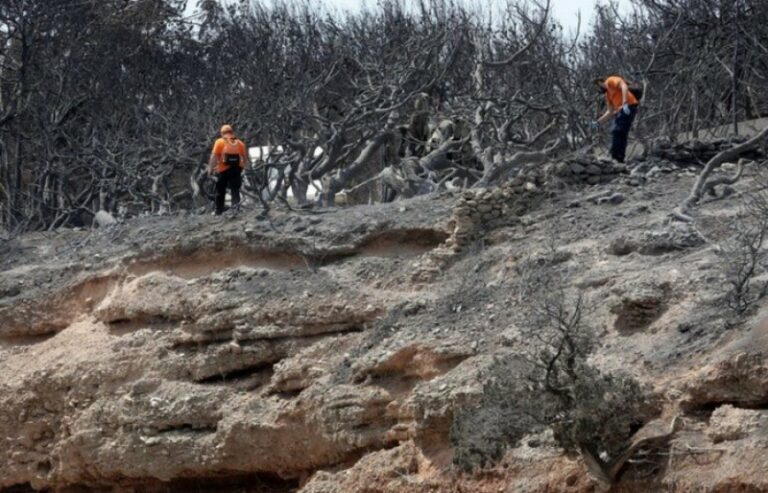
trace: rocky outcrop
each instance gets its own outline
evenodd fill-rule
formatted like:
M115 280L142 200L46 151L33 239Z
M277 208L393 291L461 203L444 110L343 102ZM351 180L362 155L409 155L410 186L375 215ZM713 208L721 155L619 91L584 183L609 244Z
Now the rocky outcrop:
M416 265L412 280L419 282L430 282L445 270L469 246L499 227L519 223L521 217L537 207L544 195L544 177L536 172L520 175L497 188L487 189L481 188L464 191L456 201L448 226L451 233L444 243L432 251Z
M363 342L363 336L391 306L403 302L408 293L370 296L368 272L385 262L392 267L422 254L448 237L429 219L418 226L387 217L380 230L367 221L361 229L310 243L257 234L257 224L211 239L192 231L181 244L157 242L148 256L129 250L90 268L78 269L70 281L59 284L39 284L37 289L8 291L2 303L1 355L2 389L0 434L8 438L0 454L0 489L24 484L36 489L115 486L148 488L164 484L183 490L184 481L213 481L216 477L239 485L240 478L259 478L285 485L295 484L320 468L353 462L368 451L391 447L405 435L397 431L404 404L418 384L445 374L471 354L447 344L444 348L402 341L352 361L350 356ZM59 268L53 263L13 272L4 277L21 276L26 284ZM402 278L405 273L391 268L384 277ZM117 230L104 230L106 240Z
M634 424L633 450L611 487L617 492L768 491L765 474L768 373L763 357L767 328L731 320L709 303L722 293L717 257L696 230L668 225L666 213L680 190L649 193L617 178L605 189L587 187L581 178L562 188L543 170L525 173L502 187L420 198L391 204L305 213L273 211L270 223L247 213L229 220L198 216L145 218L91 231L65 231L16 239L0 259L0 449L0 491L177 493L190 491L351 492L595 492L601 488L582 458L565 456L548 430L537 429L509 447L501 463L480 471L461 471L452 465L451 429L456 409L478 400L490 376L487 369L500 355L528 356L530 331L523 331L530 302L523 266L548 265L558 270L565 288L585 292L584 322L600 337L591 361L603 371L627 371L653 389L663 407L663 420ZM742 350L723 352L728 343ZM717 229L706 234L719 241Z
M606 184L612 182L621 176L628 174L628 169L626 165L613 161L612 159L587 155L580 155L552 165L552 174L567 184L584 184L591 185Z
M696 373L686 389L686 395L682 403L685 408L692 409L711 408L725 404L729 404L749 408L768 407L768 362L764 354L760 352L754 353L742 352L706 366Z
M678 142L673 142L668 139L660 139L654 142L650 150L649 156L686 166L705 163L711 159L720 152L746 141L748 137L729 137L727 138L718 138L707 140L694 140ZM761 150L752 150L741 156L750 159L758 159L763 157Z
M747 438L758 430L768 428L766 421L768 417L768 412L761 410L742 409L726 404L716 409L710 417L707 434L714 443L729 441L741 440Z
M655 256L700 247L706 244L706 241L698 230L693 226L689 224L672 223L660 229L643 231L638 234L628 235L622 234L611 240L608 246L608 252L614 255L621 256L636 252L642 255Z
M649 283L644 285L635 286L628 292L622 295L620 301L610 308L612 312L617 315L613 328L618 332L624 334L645 330L661 317L668 308L670 293L669 285Z

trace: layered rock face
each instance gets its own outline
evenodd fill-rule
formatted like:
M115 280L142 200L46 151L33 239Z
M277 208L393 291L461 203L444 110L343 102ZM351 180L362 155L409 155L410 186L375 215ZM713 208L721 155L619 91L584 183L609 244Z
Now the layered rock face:
M414 434L411 422L419 406L405 404L415 386L447 373L473 352L448 341L435 345L407 339L387 349L388 327L376 329L376 322L393 308L427 295L382 287L409 277L408 262L444 242L449 233L429 223L449 211L440 204L430 214L391 221L383 211L329 220L329 229L311 241L291 234L320 223L317 218L285 219L283 234L274 234L269 226L241 220L224 225L224 231L191 222L169 233L167 222L142 232L151 240L138 251L126 241L110 244L119 227L80 237L91 244L66 254L72 262L37 257L34 263L5 270L3 284L9 287L2 308L2 410L0 432L7 444L0 452L0 487L26 485L35 489L64 489L75 486L136 488L188 479L209 480L245 477L290 489L320 468L354 462L368 451L389 447ZM52 245L30 240L41 253Z
M697 230L667 223L665 212L685 194L690 176L653 184L654 193L618 180L604 189L551 189L539 173L494 189L307 214L276 212L268 222L246 213L232 220L191 216L141 219L92 231L69 231L4 240L0 264L0 492L40 491L179 492L193 491L304 492L419 492L768 491L768 372L763 355L768 351L768 331L761 306L747 322L735 327L713 302L723 290L717 253ZM517 266L553 249L570 275L569 281L593 300L590 322L602 337L593 361L605 371L626 371L653 387L662 403L661 417L637 431L639 438L677 417L674 437L660 449L641 450L613 486L592 479L580 458L566 456L545 432L512 445L499 466L465 473L451 465L450 429L456 407L471 403L482 391L492 359L522 350L520 314L527 300L518 296ZM728 218L738 205L704 205L704 213ZM596 192L605 197L621 194L622 201L583 200Z

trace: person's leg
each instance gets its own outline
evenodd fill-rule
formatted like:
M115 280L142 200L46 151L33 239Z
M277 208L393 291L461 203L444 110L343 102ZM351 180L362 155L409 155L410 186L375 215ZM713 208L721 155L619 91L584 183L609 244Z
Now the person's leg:
M229 184L231 192L231 204L233 208L240 204L240 191L242 183L242 171L238 166L229 170L230 176Z
M215 211L216 215L220 215L224 212L226 192L228 183L227 172L217 173L216 182Z
M618 162L623 163L625 159L625 155L628 141L628 130L615 130L612 134L612 140L610 152L612 158Z
M637 111L637 106L630 106L630 115L624 115L624 133L622 142L621 155L621 162L623 162L626 157L626 152L628 145L628 140L629 134L635 118Z
M613 123L611 131L612 135L612 140L610 152L612 158L621 163L625 160L628 143L628 135L637 110L637 107L631 107L631 113L627 115L620 111L616 116Z

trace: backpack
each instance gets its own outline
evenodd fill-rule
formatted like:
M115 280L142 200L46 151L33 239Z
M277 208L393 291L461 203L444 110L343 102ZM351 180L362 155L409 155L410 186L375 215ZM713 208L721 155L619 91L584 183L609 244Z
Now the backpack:
M629 91L637 100L639 102L643 99L644 91L643 87L638 85L629 85L628 83L628 87Z
M225 140L225 150L223 154L223 161L226 166L232 167L239 166L240 164L239 141L235 140L235 142L231 143ZM234 146L235 153L226 151L232 151Z

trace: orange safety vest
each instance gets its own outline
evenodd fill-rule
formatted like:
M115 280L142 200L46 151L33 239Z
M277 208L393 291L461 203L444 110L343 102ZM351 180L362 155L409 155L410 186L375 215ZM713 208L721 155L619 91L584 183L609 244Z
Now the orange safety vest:
M224 138L218 138L214 145L213 152L217 160L217 172L221 173L229 169L230 166L239 165L241 169L244 169L247 157L246 152L246 147L244 143L238 139L235 139L231 142Z
M613 110L618 110L623 105L623 101L621 85L622 82L627 83L621 76L610 76L605 80L606 92L606 100ZM634 106L640 103L632 92L628 90L627 99L627 104ZM627 85L629 87L628 82Z

